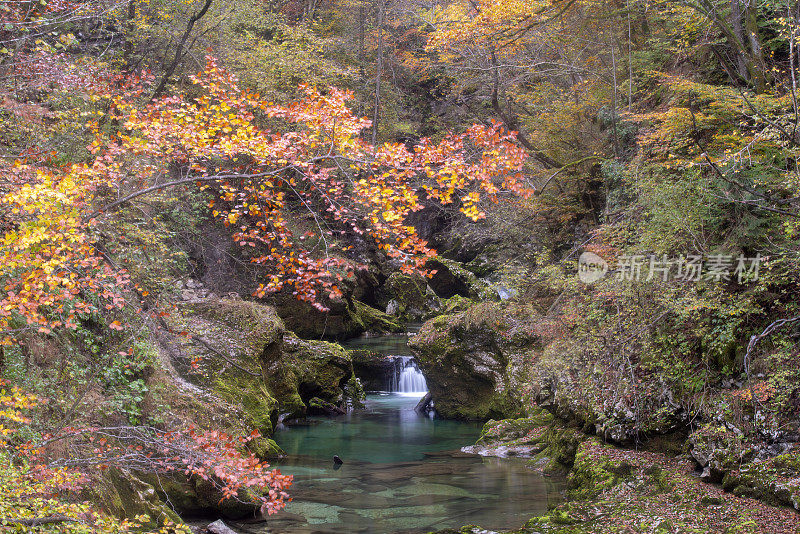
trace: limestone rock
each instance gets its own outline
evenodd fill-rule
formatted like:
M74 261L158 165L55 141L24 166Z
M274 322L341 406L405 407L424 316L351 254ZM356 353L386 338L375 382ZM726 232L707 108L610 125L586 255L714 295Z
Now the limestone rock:
M99 481L93 486L92 491L95 495L94 499L101 503L103 508L112 515L121 518L129 518L144 514L148 515L150 519L150 525L155 526L163 524L164 520L168 520L180 524L181 520L175 512L168 506L164 502L157 493L155 487L133 472L117 468L107 470Z
M530 339L521 344L505 339L502 333L502 319L493 303L483 303L457 314L438 317L425 323L419 333L411 339L409 344L425 377L438 413L444 417L469 420L501 419L519 414L522 407L519 392L524 378L526 365L526 345L534 340Z
M206 527L207 531L212 534L236 534L236 532L231 529L221 520L217 520L210 524Z
M201 359L207 379L188 373L186 378L209 390L232 405L231 418L239 418L251 428L255 428L265 435L271 434L280 413L298 417L306 415L309 401L316 396L321 401L342 408L348 397L345 387L353 375L350 354L338 345L321 341L305 341L288 331L273 307L240 300L208 299L200 302L182 304L168 319L172 331L187 333L170 341L168 349L173 358L187 362L197 358ZM278 452L268 443L257 445L257 449Z
M407 321L414 321L430 317L438 311L441 306L441 302L439 298L429 286L425 278L417 274L407 274L396 272L389 276L382 289L383 294L390 299L386 308L388 314L397 316Z

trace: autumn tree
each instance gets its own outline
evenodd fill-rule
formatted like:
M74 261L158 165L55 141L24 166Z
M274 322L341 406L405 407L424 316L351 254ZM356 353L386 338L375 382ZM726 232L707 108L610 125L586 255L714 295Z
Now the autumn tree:
M256 293L259 297L291 285L297 298L318 304L322 294L339 295L337 282L358 266L347 258L347 243L354 235L367 241L407 270L420 270L433 252L405 221L409 214L420 208L420 194L446 204L455 203L468 218L481 218L480 201L497 200L502 191L525 194L519 175L525 154L514 143L513 134L505 133L497 126L474 126L462 134L452 135L436 144L426 139L412 149L400 144L370 145L359 137L370 121L354 116L345 105L351 94L333 89L324 94L314 87L305 87L305 99L287 106L276 106L238 87L235 78L210 59L205 72L193 80L205 90L193 103L169 97L140 109L121 96L114 101L116 117L127 131L103 147L98 140L98 161L80 171L100 183L114 183L127 192L84 218L100 220L105 213L143 194L182 184L197 184L213 193L212 213L231 229L234 240L253 251L251 262L268 267L270 273ZM316 231L295 237L287 221L292 203L314 215ZM257 115L279 120L289 127L282 134L260 128ZM130 155L151 163L137 168L135 176L125 164Z

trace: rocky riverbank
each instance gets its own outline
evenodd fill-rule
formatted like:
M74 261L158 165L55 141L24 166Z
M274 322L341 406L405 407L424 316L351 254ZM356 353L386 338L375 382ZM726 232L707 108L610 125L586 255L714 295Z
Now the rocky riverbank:
M568 477L565 501L552 507L547 514L532 518L513 534L653 532L661 534L695 532L728 534L735 533L795 533L800 531L800 516L796 510L762 493L753 493L754 486L736 486L706 483L699 475L697 463L690 454L670 455L658 452L619 448L566 425L546 411L538 409L532 417L487 422L476 445L463 448L467 452L490 456L529 458L529 467L543 473ZM800 456L795 452L773 458L763 466L761 482L755 486L770 485L769 466L785 466L797 462ZM479 526L472 525L456 530L442 530L435 534L488 534L492 532ZM789 484L788 471L783 469L784 482ZM736 475L737 484L742 478Z
M647 532L752 532L787 533L800 531L800 462L796 415L783 418L782 429L769 433L751 423L763 414L745 386L722 381L704 393L709 401L698 407L695 398L668 384L662 374L651 372L632 377L616 374L618 380L610 381L607 355L582 352L544 317L519 306L483 303L427 322L411 344L430 385L435 408L448 417L477 418L491 413L497 420L488 421L478 442L464 451L488 456L528 458L531 469L568 475L567 499L544 516L531 519L518 533ZM461 532L488 532L467 526Z

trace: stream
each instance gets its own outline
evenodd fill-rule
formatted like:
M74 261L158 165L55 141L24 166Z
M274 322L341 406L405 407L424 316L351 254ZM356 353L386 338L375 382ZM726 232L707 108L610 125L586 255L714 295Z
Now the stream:
M417 368L406 345L407 336L385 336L356 339L348 345L398 357L397 375L388 386L396 391L367 393L365 407L336 418L311 418L308 425L294 426L277 431L274 438L289 456L275 464L283 473L295 475L290 492L293 499L283 511L268 519L266 532L277 534L348 534L361 533L384 534L408 534L475 524L491 529L517 529L531 517L547 510L548 495L561 489L557 482L544 478L525 466L523 460L486 458L460 452L460 448L474 443L480 434L481 424L428 418L415 412L414 407L426 391L424 378ZM332 457L337 454L345 463L335 467Z

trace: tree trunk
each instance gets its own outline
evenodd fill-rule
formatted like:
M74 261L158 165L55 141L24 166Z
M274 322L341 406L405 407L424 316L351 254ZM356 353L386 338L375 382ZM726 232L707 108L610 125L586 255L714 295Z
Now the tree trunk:
M189 37L196 22L200 20L207 12L210 7L213 0L205 0L203 7L190 18L184 33L181 38L176 49L174 57L171 63L168 67L151 97L151 101L161 95L164 90L169 79L173 74L182 57L184 47Z
M755 0L748 0L745 9L745 27L750 47L752 67L753 66L751 74L757 91L760 93L765 91L768 77L766 65L757 22L757 5L755 5Z
M130 70L131 60L133 52L133 44L132 35L134 28L136 9L135 0L129 0L125 25L125 42L123 52L123 61L126 69Z
M378 131L380 118L381 96L381 82L383 67L383 26L384 20L385 0L378 0L377 31L378 46L376 64L376 86L373 119L372 143L374 146L377 142Z
M366 12L364 2L366 0L360 0L358 7L358 52L359 70L362 96L359 100L358 108L359 116L365 115L366 95L368 94L365 67L365 24Z
M728 43L732 48L737 57L737 64L743 60L747 76L740 76L737 65L728 66L728 62L724 55L718 53L713 46L711 47L727 72L733 70L742 81L748 84L753 85L757 92L763 92L766 88L766 82L763 56L757 30L756 15L756 8L748 3L745 9L744 16L748 33L755 32L750 37L755 38L757 54L755 54L753 48L749 47L743 38L738 35L735 29L736 21L732 24L719 14L714 4L709 0L698 0L697 3L690 1L683 1L687 5L709 19L723 34ZM740 10L742 4L732 3L731 7ZM739 0L731 0L736 3Z
M731 0L731 24L734 33L739 41L743 43L745 42L744 32L742 24L742 19L741 0ZM736 58L737 60L736 69L739 76L746 78L748 75L747 68L744 57L740 54L737 54Z

